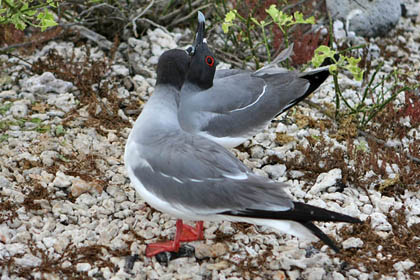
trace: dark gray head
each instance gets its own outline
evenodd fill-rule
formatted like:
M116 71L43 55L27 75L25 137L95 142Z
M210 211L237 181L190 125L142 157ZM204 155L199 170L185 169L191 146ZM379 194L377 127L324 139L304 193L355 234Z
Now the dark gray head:
M173 49L164 52L160 57L158 62L157 71L157 79L156 84L167 84L175 87L180 90L186 78L187 73L190 65L191 58L185 50L177 49Z
M212 87L216 68L216 62L213 54L208 47L205 37L205 20L204 15L200 12L198 12L198 25L196 38L193 46L190 50L191 60L190 68L188 73L187 80L203 89L207 89Z

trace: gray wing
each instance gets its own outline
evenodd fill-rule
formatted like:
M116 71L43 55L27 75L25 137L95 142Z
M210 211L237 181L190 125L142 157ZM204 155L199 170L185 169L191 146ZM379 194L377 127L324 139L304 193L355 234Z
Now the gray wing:
M214 78L214 80L224 78L226 77L235 75L245 73L249 73L251 72L247 70L237 69L219 69L221 70L216 70Z
M249 169L224 148L202 137L182 133L177 135L171 135L160 141L143 149L140 143L136 146L141 150L142 160L132 159L131 165L135 176L139 178L144 187L162 199L169 202L173 205L180 205L184 208L191 209L194 213L211 214L234 210L238 211L250 208L255 209L269 209L279 211L284 211L293 208L292 202L282 188L282 185L251 173Z
M245 72L227 76L214 80L214 84L212 88L184 98L182 96L179 111L179 120L183 129L193 132L200 131L204 131L216 137L235 136L249 135L262 128L277 115L304 95L309 86L309 82L305 79L301 78L295 73L279 68L270 68L263 71L259 71L254 73Z

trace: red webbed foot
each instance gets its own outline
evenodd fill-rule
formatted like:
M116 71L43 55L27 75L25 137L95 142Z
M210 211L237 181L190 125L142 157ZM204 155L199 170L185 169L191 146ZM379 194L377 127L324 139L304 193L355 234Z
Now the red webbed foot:
M183 224L180 239L181 242L187 242L191 241L202 240L204 239L203 226L203 221L198 221L200 222L196 222L196 226L194 227L187 225Z
M196 226L192 227L188 225L183 224L182 220L178 219L176 223L176 232L175 236L174 241L170 241L155 243L148 244L146 250L146 256L151 257L163 252L177 252L180 246L180 242L186 242L200 240L204 239L203 228L203 221L196 222Z

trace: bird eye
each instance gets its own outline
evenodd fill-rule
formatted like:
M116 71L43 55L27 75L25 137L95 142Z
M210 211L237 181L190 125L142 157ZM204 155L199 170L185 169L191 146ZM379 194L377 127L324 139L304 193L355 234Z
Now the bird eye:
M208 55L205 59L205 60L208 66L209 65L211 68L214 64L214 62L215 62L213 57L209 56Z

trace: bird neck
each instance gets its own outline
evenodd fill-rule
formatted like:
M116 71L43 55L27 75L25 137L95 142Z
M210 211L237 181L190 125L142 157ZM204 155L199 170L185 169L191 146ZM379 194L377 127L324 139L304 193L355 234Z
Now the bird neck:
M172 129L179 129L180 125L177 117L178 107L179 91L175 88L164 85L157 85L154 92L145 106L138 120L142 125L143 127L147 127L151 129L158 127L174 130Z
M181 98L188 97L191 95L193 95L199 92L207 89L208 88L203 88L201 87L197 84L189 81L185 81L185 82L183 85L181 92Z

